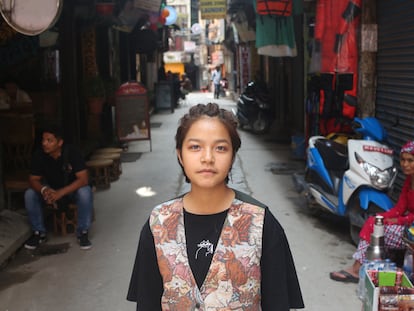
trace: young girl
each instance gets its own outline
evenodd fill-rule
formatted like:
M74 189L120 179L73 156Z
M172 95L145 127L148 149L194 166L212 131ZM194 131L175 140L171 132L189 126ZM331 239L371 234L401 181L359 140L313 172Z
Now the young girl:
M384 237L385 247L389 249L404 249L405 245L402 239L404 229L412 224L414 220L414 141L409 141L401 148L400 155L400 162L401 168L406 177L402 190L397 203L391 210L378 214L384 216ZM359 270L363 261L366 257L366 253L369 246L370 238L374 224L374 217L369 217L360 231L360 241L357 250L353 256L355 260L352 266L339 271L330 273L330 278L336 281L345 282L358 283L359 279Z
M237 124L231 112L219 108L217 104L195 105L182 117L175 137L177 157L186 179L191 185L191 190L185 194L155 207L142 230L127 298L131 301L137 302L137 310L175 310L179 311L192 310L244 310L287 311L291 309L304 307L301 293L289 245L282 227L266 206L252 198L227 186L228 176L241 142L237 130Z

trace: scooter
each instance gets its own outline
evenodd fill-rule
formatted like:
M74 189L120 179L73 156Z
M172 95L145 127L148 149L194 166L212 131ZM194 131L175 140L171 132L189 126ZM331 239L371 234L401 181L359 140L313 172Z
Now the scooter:
M294 174L293 180L298 192L303 193L307 201L307 205L314 210L323 210L344 217L348 217L350 224L350 235L353 242L357 245L359 241L359 231L368 217L378 212L388 211L394 205L387 193L393 184L397 175L397 170L393 160L393 150L384 143L386 136L386 131L375 117L361 118L353 118L352 128L358 138L353 137L347 140L345 144L336 141L323 136L313 136L309 138L307 152L305 175Z
M263 134L269 131L272 121L271 112L268 94L258 88L255 82L251 80L247 85L244 92L239 96L237 104L237 109L231 109L238 120L240 128L243 128L248 125L251 131L256 134Z

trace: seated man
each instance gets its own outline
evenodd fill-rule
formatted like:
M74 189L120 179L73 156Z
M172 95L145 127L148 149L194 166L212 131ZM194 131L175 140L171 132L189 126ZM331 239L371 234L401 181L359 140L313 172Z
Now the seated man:
M93 196L91 187L89 186L88 173L84 160L79 151L71 145L65 145L61 130L55 126L50 126L43 131L42 136L42 150L37 150L33 156L31 170L29 178L30 187L25 193L25 204L33 233L32 237L26 241L25 246L28 249L35 249L41 243L46 241L46 232L43 214L43 208L44 204L51 205L55 208L61 208L71 202L76 203L78 208L77 231L77 237L81 249L90 249L92 245L88 238L88 231L91 223L93 203Z

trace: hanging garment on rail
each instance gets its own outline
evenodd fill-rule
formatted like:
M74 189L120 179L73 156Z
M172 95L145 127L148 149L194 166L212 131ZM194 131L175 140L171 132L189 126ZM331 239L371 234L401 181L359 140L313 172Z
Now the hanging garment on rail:
M269 15L286 16L290 16L292 13L292 0L258 0L256 1L257 5L257 13L260 15Z

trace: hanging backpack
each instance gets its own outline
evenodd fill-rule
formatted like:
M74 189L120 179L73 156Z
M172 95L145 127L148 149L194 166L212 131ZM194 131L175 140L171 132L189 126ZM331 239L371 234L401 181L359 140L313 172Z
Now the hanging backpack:
M292 13L292 0L256 0L257 9L257 13L260 15L267 15L286 16L290 16Z

